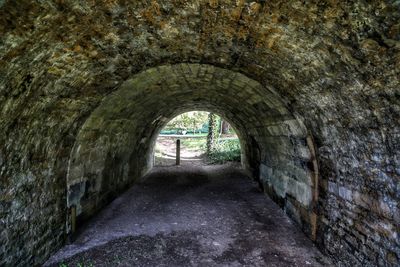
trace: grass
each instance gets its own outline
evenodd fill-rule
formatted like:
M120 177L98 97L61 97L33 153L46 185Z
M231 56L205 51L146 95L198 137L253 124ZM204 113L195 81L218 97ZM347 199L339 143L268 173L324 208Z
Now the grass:
M204 151L205 153L206 143L206 136L203 138L185 138L181 139L181 146L185 146L188 150L199 151Z

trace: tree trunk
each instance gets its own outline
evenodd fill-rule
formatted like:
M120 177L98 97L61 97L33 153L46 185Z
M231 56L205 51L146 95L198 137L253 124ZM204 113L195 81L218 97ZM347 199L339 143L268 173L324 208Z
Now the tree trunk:
M221 132L223 134L227 134L229 133L229 129L230 127L229 123L224 120L222 120L222 125L221 129L222 127Z
M209 113L208 118L208 126L207 145L207 154L209 154L214 150L215 138L215 130L214 132L215 124L215 114L211 113Z

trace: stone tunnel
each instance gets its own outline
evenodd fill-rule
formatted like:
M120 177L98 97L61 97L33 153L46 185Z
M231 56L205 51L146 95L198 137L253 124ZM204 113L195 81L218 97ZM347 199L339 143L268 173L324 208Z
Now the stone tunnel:
M78 221L87 220L151 169L154 143L158 133L167 122L180 113L193 110L213 111L229 120L236 129L241 141L243 167L320 249L340 266L399 266L400 257L400 1L296 1L195 0L111 1L6 1L0 3L0 266L34 266L42 264L65 243L71 227L70 207L76 207Z

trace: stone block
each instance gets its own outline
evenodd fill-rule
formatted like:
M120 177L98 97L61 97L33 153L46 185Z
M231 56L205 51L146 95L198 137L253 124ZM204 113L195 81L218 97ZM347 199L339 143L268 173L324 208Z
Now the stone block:
M270 182L270 177L272 177L273 173L273 169L264 164L260 164L260 180L264 182L265 183L269 184Z
M338 195L338 185L336 183L329 181L328 182L328 191L333 194L336 195Z
M339 186L338 191L339 196L344 199L348 201L352 201L353 197L352 195L352 191L347 188L343 186Z
M287 185L290 178L284 175L279 175L281 176L272 175L270 181L271 181L271 185L275 191L277 195L283 198L285 197L287 188Z

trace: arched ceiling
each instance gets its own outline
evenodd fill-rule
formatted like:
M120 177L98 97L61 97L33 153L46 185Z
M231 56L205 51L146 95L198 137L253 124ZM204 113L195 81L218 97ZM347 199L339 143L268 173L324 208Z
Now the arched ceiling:
M244 163L247 168L259 168L260 161L272 168L282 169L289 165L298 170L295 174L307 177L308 171L301 164L310 160L310 153L304 141L308 133L301 120L290 113L276 93L242 74L205 64L177 64L151 68L136 75L122 84L121 87L106 97L85 122L78 134L71 155L67 182L70 189L69 205L77 205L80 213L86 209L80 202L88 193L87 184L100 185L107 189L94 188L90 194L105 194L99 191L109 190L109 186L105 186L108 180L123 179L130 181L140 178L152 165L152 150L155 139L164 124L175 116L185 111L201 109L216 112L231 121L237 129L244 149ZM309 205L311 200L311 189L304 196L304 205ZM253 160L255 149L258 149L258 158ZM109 174L107 169L114 169L115 174ZM289 175L293 175L292 170L288 170Z

